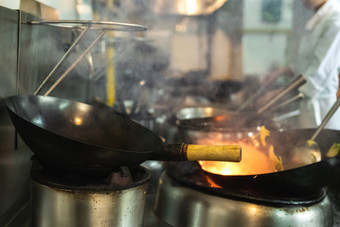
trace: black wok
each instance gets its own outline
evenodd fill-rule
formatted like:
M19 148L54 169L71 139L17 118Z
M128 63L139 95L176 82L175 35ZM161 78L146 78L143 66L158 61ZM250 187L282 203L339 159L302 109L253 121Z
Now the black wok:
M33 95L18 95L6 99L5 103L14 126L25 143L34 153L38 161L46 168L57 171L83 174L96 176L105 174L120 166L135 166L147 160L172 160L181 161L189 159L189 151L196 151L195 156L203 154L198 146L185 144L165 145L160 138L151 131L140 125L108 108L100 108L82 103L59 98ZM210 151L209 155L217 155L221 157L212 157L213 159L218 158L235 161L240 153L239 146L219 147L228 150L221 155ZM193 157L193 159L199 160L203 157ZM204 159L210 159L207 155Z
M298 130L282 132L272 133L269 139L270 143L274 144L275 153L282 157L285 170L277 172L265 174L259 174L232 176L224 176L205 172L206 175L219 185L246 194L263 195L277 197L294 197L310 195L317 192L322 188L326 186L339 176L336 175L337 169L340 168L340 154L332 158L327 158L326 153L334 143L340 143L340 131L328 130L323 130L316 141L320 145L320 149L322 153L322 161L300 167L294 161L292 153L294 146L306 140L314 133L315 129Z

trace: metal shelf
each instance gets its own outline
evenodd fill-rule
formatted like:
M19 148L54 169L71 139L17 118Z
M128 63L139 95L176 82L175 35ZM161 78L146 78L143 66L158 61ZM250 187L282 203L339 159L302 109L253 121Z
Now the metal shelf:
M41 21L32 21L28 22L29 24L36 25L45 25L61 27L65 28L78 29L84 29L88 27L91 29L105 30L120 31L146 31L147 27L141 25L125 23L116 22L104 21L99 21L79 20L45 20Z

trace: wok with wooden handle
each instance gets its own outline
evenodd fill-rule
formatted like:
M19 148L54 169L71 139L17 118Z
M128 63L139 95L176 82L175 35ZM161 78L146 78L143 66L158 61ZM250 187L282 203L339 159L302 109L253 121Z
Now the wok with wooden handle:
M54 97L31 95L18 95L7 98L5 103L12 121L17 131L25 143L33 152L42 165L52 170L96 176L105 174L121 166L135 166L147 160L163 160L167 161L202 160L230 161L237 162L241 160L241 148L237 145L227 145L211 146L184 144L164 144L161 138L148 129L124 116L120 115L112 109L95 107L87 104Z

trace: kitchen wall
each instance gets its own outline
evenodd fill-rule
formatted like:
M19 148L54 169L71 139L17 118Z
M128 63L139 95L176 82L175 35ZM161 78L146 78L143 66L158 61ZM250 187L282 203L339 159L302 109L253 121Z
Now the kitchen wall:
M293 0L277 1L271 1L277 3L270 8L272 11L276 10L275 18L271 18L270 15L266 18L266 14L270 14L265 8L266 1L259 1L245 0L244 5L243 36L242 40L243 44L243 69L245 74L252 75L263 75L272 68L285 66L287 63L286 55L288 39L292 29L293 17L292 11L293 7Z
M13 10L0 6L0 120L0 226L12 227L23 226L28 220L29 183L32 152L28 149L16 133L7 113L4 103L4 99L10 96L18 94L33 94L36 88L48 74L65 52L74 39L72 31L68 29L64 30L56 27L37 25L31 25L26 22L38 19L32 15L17 10ZM79 79L78 76L85 73L80 68L72 72L65 84L61 84L53 94L57 96L61 94L74 99L84 100L86 95L86 90L81 83L87 79ZM72 57L60 68L62 70L69 66L74 57ZM81 52L84 48L80 48L76 53ZM86 71L89 67L82 67ZM88 64L85 60L85 65Z
M289 65L293 56L294 56L298 42L304 28L304 25L311 14L302 4L301 1L291 0L276 0L270 1L264 0L260 1L248 0L244 0L244 6L243 10L244 14L243 27L243 36L242 40L243 46L243 70L245 75L263 76L271 70ZM268 3L275 3L268 7Z
M17 10L21 9L22 5L25 4L31 5L31 7L41 4L57 10L59 15L59 19L68 20L80 19L87 20L92 20L92 7L91 9L92 0L83 0L79 1L73 0L57 0L59 1L51 0L0 0L0 5L7 8ZM29 12L32 13L33 9L27 9L32 11Z
M9 224L14 217L20 214L20 211L25 210L29 197L29 186L28 182L29 178L30 152L22 146L22 143L17 143L16 133L6 112L3 101L5 97L13 95L17 93L18 72L19 58L19 12L2 7L0 7L0 81L0 167L0 226L5 226Z

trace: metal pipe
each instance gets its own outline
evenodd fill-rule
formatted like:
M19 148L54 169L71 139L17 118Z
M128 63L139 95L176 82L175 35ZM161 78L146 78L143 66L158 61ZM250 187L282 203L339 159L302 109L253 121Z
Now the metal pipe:
M295 79L273 98L266 104L257 111L257 115L259 115L261 114L274 104L281 98L289 92L297 88L303 84L306 83L306 79L301 75Z
M304 95L301 93L298 94L284 101L278 105L275 106L269 109L272 111L276 110L284 106L299 100L303 99Z
M34 95L36 95L40 92L42 88L52 76L55 72L65 60L70 54L83 37L89 30L90 29L90 25L85 29L84 29L80 35L78 37L73 43L66 53L63 56L55 66L45 79L34 93Z
M263 94L263 93L267 88L264 86L262 87L256 92L246 101L235 111L238 112L239 112L243 110L256 100L259 96Z
M49 89L44 95L45 96L49 95L58 84L74 69L82 59L92 48L103 36L106 32L106 30L102 30L99 34L98 36L88 47L74 62L59 78Z
M322 121L322 122L318 127L316 131L313 135L310 140L314 140L331 118L333 115L337 110L340 105L340 97L338 97L336 102L333 105L326 115Z
M277 80L279 76L274 76L269 78L268 78L260 88L246 101L235 111L238 112L239 112L243 110L251 104L257 99L266 91L268 86L272 85Z

